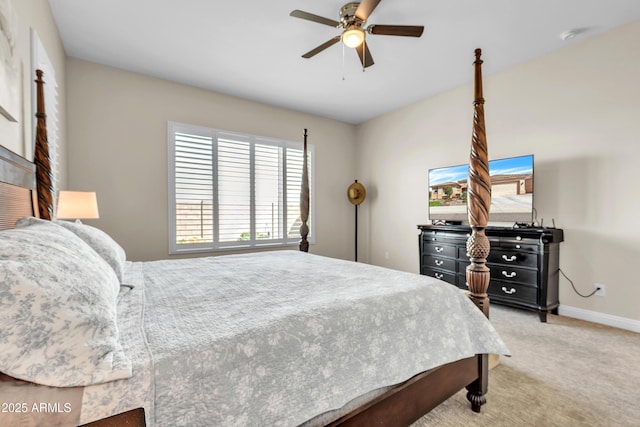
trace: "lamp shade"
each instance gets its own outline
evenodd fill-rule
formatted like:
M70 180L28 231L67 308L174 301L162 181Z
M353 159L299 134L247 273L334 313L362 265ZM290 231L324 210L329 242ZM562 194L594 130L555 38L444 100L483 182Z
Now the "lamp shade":
M365 38L365 33L361 28L354 25L349 25L342 35L342 40L344 44L348 47L353 48L360 46L363 42Z
M60 191L58 196L57 215L56 215L58 219L94 219L99 218L99 214L96 193L94 192L64 191Z
M355 182L350 185L347 191L347 196L350 202L355 205L359 205L365 200L366 196L366 190L364 186L356 180Z

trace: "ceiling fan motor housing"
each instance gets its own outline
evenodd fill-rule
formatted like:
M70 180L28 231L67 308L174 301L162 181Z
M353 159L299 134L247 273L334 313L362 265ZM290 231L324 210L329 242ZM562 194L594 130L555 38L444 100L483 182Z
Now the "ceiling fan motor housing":
M355 2L350 2L341 7L340 12L340 19L343 29L350 25L356 25L361 26L366 22L359 18L355 15L356 11L361 3Z

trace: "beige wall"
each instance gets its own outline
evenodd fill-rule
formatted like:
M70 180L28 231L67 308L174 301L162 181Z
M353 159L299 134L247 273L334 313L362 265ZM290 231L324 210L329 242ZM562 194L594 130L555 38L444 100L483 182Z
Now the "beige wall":
M66 109L64 93L65 89L65 67L66 55L47 0L12 0L11 3L17 16L17 43L16 48L20 69L21 101L19 123L10 122L0 115L0 144L13 151L29 159L33 159L33 146L34 136L32 130L32 118L35 111L32 111L32 93L35 89L35 75L31 75L31 52L30 29L33 28L38 34L55 69L58 85L58 90L61 95L59 101L60 112L59 119L60 155L60 171L59 182L64 185L66 178L66 161L65 157L66 147Z
M316 243L310 249L314 253L349 259L353 251L353 210L346 197L346 188L354 180L355 150L355 126L199 89L70 58L67 63L69 134L69 189L97 191L101 218L95 223L121 243L132 261L168 258L168 221L167 120L301 142L304 128L308 128L308 142L315 145Z
M562 305L640 321L640 282L633 272L640 257L640 231L637 226L640 201L638 185L640 117L640 51L636 42L640 39L640 21L511 69L485 77L484 88L487 130L490 158L500 158L533 153L535 157L535 206L538 220L565 229L565 240L560 249L560 267L583 293L591 293L595 283L606 284L606 296L585 299L577 296L565 279L560 280L560 301ZM358 177L368 188L368 199L361 207L362 258L372 263L408 271L418 272L418 252L416 224L427 223L427 169L464 163L468 160L472 122L472 83L362 124L357 129ZM491 47L483 47L485 64L491 61ZM469 52L469 75L471 80L473 52Z

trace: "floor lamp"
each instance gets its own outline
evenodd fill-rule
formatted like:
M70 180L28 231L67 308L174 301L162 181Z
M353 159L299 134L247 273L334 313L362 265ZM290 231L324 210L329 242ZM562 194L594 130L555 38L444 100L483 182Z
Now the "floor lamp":
M358 262L358 252L357 248L358 240L358 206L365 200L366 196L366 191L364 186L356 180L350 185L347 191L347 195L349 200L355 207L355 261Z

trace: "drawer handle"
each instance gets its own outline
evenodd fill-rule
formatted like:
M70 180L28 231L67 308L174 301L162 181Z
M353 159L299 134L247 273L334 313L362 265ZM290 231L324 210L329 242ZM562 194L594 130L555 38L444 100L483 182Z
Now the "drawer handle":
M510 262L516 261L517 257L516 255L513 255L509 257L505 256L507 255L502 255L502 259L505 261Z
M436 246L435 248L436 252L440 253L441 252L445 249L442 247L438 247Z
M508 294L512 294L516 293L516 289L514 288L509 289L511 290L507 290L507 288L503 286L501 289L504 293Z
M439 260L434 260L434 261L437 266L442 266L444 262L445 261Z
M435 273L434 272L435 278L439 279L443 279L444 275L443 274Z
M502 273L503 276L507 278L511 278L516 277L517 273L515 272L507 273L507 272L503 270Z

